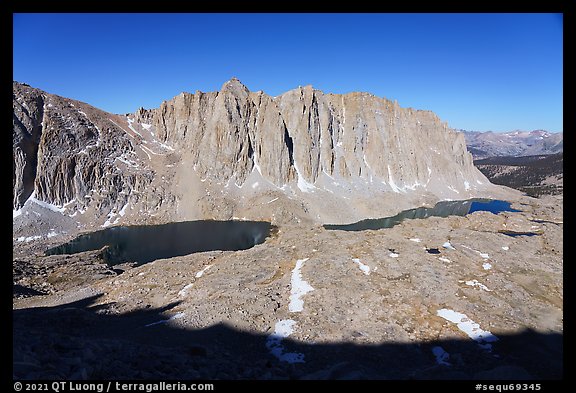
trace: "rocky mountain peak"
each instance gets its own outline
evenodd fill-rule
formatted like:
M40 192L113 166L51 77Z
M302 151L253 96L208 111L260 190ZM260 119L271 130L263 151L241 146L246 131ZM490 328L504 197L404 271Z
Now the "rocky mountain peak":
M231 79L223 84L220 90L222 92L229 92L236 96L242 97L246 97L250 92L248 88L236 77L232 77Z
M84 104L21 85L14 86L14 211L19 211L31 197L58 207L93 212L93 220L116 223L128 209L143 212L133 219L146 220L146 213L169 220L243 217L275 221L308 220L324 223L343 223L384 216L393 209L402 209L441 199L466 199L491 189L491 183L474 167L462 134L451 129L432 112L400 107L397 103L365 93L325 94L309 85L291 90L274 98L263 92L253 94L235 77L222 85L220 92L181 94L153 109L139 108L134 114L113 115Z

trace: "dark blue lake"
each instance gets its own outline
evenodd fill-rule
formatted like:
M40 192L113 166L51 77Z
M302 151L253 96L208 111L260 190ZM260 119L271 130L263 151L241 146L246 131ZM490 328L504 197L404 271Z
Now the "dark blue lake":
M103 251L103 256L106 262L111 265L127 262L134 262L142 264L158 259L187 255L192 253L217 250L228 251L244 250L264 242L275 227L268 222L246 221L219 221L206 220L198 221L179 222L157 225L119 226L81 235L66 243L46 251L44 255L71 254L93 250L99 250L105 247Z
M467 214L472 213L478 211L487 211L492 213L497 214L501 212L520 212L520 210L515 209L511 208L511 203L506 201L500 200L472 200L469 210Z
M406 219L422 219L434 216L439 217L447 217L452 215L463 216L478 211L487 211L496 214L503 212L519 212L520 210L511 208L511 203L506 201L486 199L468 199L470 200L450 201L441 201L431 208L420 207L403 211L394 216L376 219L367 219L355 223L342 225L324 225L324 229L333 230L358 231L367 230L374 230L390 228L398 224Z

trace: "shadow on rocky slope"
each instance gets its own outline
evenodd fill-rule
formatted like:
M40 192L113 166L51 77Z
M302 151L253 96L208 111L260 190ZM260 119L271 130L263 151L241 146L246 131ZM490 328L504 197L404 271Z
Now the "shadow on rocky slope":
M562 379L563 336L559 334L543 334L528 330L518 334L498 336L500 340L494 343L492 353L484 351L472 340L449 340L421 343L387 343L379 345L359 345L351 343L307 344L286 339L282 343L285 351L304 354L306 362L293 364L278 361L266 347L267 335L242 332L222 323L201 330L190 330L177 327L177 320L163 323L169 319L164 313L175 307L177 302L160 309L148 308L125 314L114 313L115 304L95 305L96 296L57 307L21 309L13 310L13 378L18 379L476 379ZM438 365L432 349L438 346L451 355L446 361L451 365Z

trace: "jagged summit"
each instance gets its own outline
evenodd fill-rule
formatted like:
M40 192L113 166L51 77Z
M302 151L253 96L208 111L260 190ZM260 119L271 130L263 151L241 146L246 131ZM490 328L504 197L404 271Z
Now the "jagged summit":
M220 90L222 92L228 91L229 92L233 93L235 95L244 96L250 93L249 89L237 78L236 77L232 77L231 79L223 84Z
M366 218L382 216L390 212L444 199L463 199L494 191L494 187L473 165L462 134L451 129L432 112L402 108L395 102L365 93L327 94L310 86L294 89L274 98L263 92L251 92L236 78L232 78L217 92L182 93L153 110L140 108L133 114L115 116L85 104L14 83L14 136L13 210L18 213L27 201L39 201L73 213L90 212L94 220L115 224L136 218L134 210L168 220L245 217L284 221L307 219L323 223L344 223ZM146 222L147 214L139 214L137 218Z

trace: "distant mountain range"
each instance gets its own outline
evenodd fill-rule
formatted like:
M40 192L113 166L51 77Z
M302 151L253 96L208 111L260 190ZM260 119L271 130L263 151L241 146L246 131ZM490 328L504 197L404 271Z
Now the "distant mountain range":
M503 133L498 133L490 131L484 132L459 130L464 134L468 150L473 155L474 159L481 159L490 157L511 156L517 157L522 156L545 155L563 152L563 133L552 133L544 130L524 131L515 131Z

